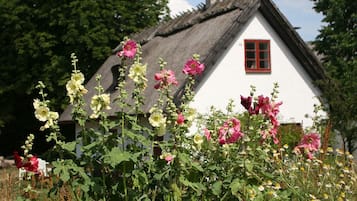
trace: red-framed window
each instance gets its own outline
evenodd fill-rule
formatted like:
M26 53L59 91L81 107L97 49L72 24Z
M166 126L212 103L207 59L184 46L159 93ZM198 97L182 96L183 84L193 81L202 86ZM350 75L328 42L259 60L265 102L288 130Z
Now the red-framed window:
M267 73L271 72L270 48L270 40L252 40L248 39L250 40L244 40L245 63L245 71L248 72L260 72Z

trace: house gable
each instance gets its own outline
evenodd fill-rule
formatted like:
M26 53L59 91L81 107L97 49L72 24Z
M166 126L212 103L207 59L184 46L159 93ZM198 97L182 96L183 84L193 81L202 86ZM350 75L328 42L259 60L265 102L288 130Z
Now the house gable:
M240 103L240 95L249 96L251 84L257 88L256 95L264 95L269 96L272 91L274 82L279 83L279 100L283 101L281 108L280 120L287 123L292 122L296 122L301 123L305 126L311 126L312 122L310 118L305 118L307 113L310 117L314 111L313 104L319 104L317 97L321 95L321 91L313 85L313 80L305 69L286 44L265 18L260 11L257 11L244 26L241 31L212 69L208 75L206 75L197 88L196 94L192 106L200 112L208 112L211 104L220 109L225 109L229 99L233 99L236 103ZM253 73L245 71L244 56L244 41L245 39L270 40L271 64L271 72L265 73ZM236 108L244 109L241 106Z

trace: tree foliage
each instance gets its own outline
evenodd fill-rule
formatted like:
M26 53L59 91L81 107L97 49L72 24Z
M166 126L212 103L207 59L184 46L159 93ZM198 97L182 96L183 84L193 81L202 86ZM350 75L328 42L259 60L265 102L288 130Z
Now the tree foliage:
M167 0L142 0L138 1L122 0L74 0L70 1L42 0L10 0L0 0L0 25L1 29L0 38L0 118L1 138L9 139L16 135L25 136L33 127L32 117L33 111L31 102L33 90L38 80L43 80L47 86L56 108L59 109L64 106L65 94L64 87L65 81L70 75L70 55L73 51L81 60L82 71L88 78L92 75L122 38L145 27L153 25L168 14Z
M356 145L357 141L357 78L357 1L341 0L313 0L315 5L314 9L323 14L323 21L325 24L322 28L314 43L318 52L322 54L324 58L323 60L325 68L333 82L323 83L326 89L326 97L329 101L331 118L335 129L342 135L344 144L348 146L349 151L353 151L357 149Z

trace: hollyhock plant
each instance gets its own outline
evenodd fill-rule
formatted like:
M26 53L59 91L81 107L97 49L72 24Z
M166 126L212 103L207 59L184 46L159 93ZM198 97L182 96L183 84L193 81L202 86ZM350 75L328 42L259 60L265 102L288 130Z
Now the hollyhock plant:
M203 63L202 65L198 60L194 59L189 59L191 60L188 60L184 66L183 73L187 75L196 76L194 75L199 75L203 72L205 67Z
M309 159L312 159L313 157L313 153L318 151L321 145L320 136L319 134L315 133L312 133L304 135L300 142L294 149L295 153L301 154L301 150L306 154Z
M123 46L123 50L118 53L119 58L120 57L124 56L128 58L134 58L135 55L137 51L137 45L135 41L133 40L127 40Z
M244 136L244 135L240 130L240 122L239 120L235 118L232 118L225 122L224 122L223 126L219 128L219 132L218 130L219 135L218 140L221 145L226 144L234 143L238 140Z
M172 70L168 70L164 69L158 73L155 74L154 78L156 81L160 81L153 87L156 89L157 89L172 85L177 85L178 83L175 76L174 72Z

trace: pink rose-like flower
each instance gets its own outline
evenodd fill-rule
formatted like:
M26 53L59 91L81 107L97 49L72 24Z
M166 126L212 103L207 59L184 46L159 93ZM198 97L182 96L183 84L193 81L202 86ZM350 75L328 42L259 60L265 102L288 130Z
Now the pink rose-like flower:
M156 89L162 88L166 86L173 85L177 85L178 83L175 76L174 72L172 70L168 70L164 69L160 72L155 74L154 78L156 79L154 80L160 81L153 87Z
M321 145L320 139L320 135L316 133L309 133L311 134L304 135L299 144L294 148L295 152L300 153L302 149L304 153L306 153L308 158L311 159L312 159L313 155L313 153L318 151Z
M133 40L129 40L124 44L123 49L123 50L118 53L119 58L120 57L124 56L130 58L134 58L135 55L137 51L137 45L135 41Z
M204 64L202 64L198 61L194 59L189 59L191 60L188 60L184 66L183 71L184 74L190 75L195 76L193 75L198 75L202 73L205 67Z
M235 118L231 118L231 119L225 122L222 127L220 127L218 132L219 134L218 140L221 145L225 144L234 143L238 140L243 137L244 134L240 131L240 121Z
M179 126L180 125L184 124L184 119L185 121L184 115L180 112L178 115L176 122Z

